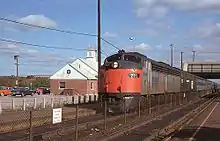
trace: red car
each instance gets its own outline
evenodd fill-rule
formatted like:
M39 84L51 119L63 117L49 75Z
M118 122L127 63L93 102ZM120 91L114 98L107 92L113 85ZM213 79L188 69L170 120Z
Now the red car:
M11 89L10 91L7 87L1 86L0 87L0 96L4 96L11 95Z
M49 88L39 87L41 88L37 88L36 91L36 92L38 95L43 94L50 94L50 89Z

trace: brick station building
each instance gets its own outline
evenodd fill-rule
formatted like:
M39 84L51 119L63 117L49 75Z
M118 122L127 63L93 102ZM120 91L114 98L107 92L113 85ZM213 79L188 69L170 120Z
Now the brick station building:
M61 95L59 94L70 95L76 95L93 94L97 94L97 84L98 78L97 80L98 70L98 65L96 51L93 47L89 47L86 58L80 58L76 59L71 63L66 64L66 65L50 77L50 85L51 93L55 95Z

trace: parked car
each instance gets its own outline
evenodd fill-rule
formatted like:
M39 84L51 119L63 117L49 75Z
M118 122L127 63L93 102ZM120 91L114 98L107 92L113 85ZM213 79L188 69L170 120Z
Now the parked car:
M11 95L12 92L10 92L12 91L3 86L0 86L0 96L4 96Z
M32 96L34 93L27 88L14 88L12 91L12 96L14 96L19 95L23 97L23 96L30 95Z
M38 95L43 94L50 94L50 89L49 88L41 87L39 88L37 88L36 92Z

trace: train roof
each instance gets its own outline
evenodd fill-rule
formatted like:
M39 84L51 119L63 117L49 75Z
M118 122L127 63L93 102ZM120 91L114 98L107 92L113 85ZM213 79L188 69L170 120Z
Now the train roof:
M145 55L138 52L133 51L129 52L123 51L125 50L120 50L119 52L111 55L112 56L118 54L128 54L137 56L141 58L145 58L145 59L150 61L152 65L153 70L158 70L156 71L164 72L170 74L177 75L181 75L179 74L183 71L182 70L176 67L173 67L166 63L161 61L156 61L150 58L149 58ZM190 75L196 77L198 79L205 80L209 82L214 82L207 79L205 79L201 77L197 76L185 71L182 72L189 74L187 75Z

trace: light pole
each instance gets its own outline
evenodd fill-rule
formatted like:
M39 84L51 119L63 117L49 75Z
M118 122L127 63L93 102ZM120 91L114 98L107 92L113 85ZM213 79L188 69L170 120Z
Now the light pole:
M183 70L183 52L181 52L180 58L181 62L180 60L181 66L181 70Z
M173 67L173 46L175 45L171 44L170 43L171 51L171 67Z
M193 63L195 60L195 55L196 51L192 51L193 55Z
M134 37L130 36L132 37L129 37L129 40L132 41L134 40ZM135 45L132 45L133 49L134 52L135 50Z
M19 59L19 55L14 55L14 59L16 62L15 61L16 69L16 85L18 88L18 74L19 76L18 72L19 72L18 68L19 62L18 64L19 60L18 57Z

